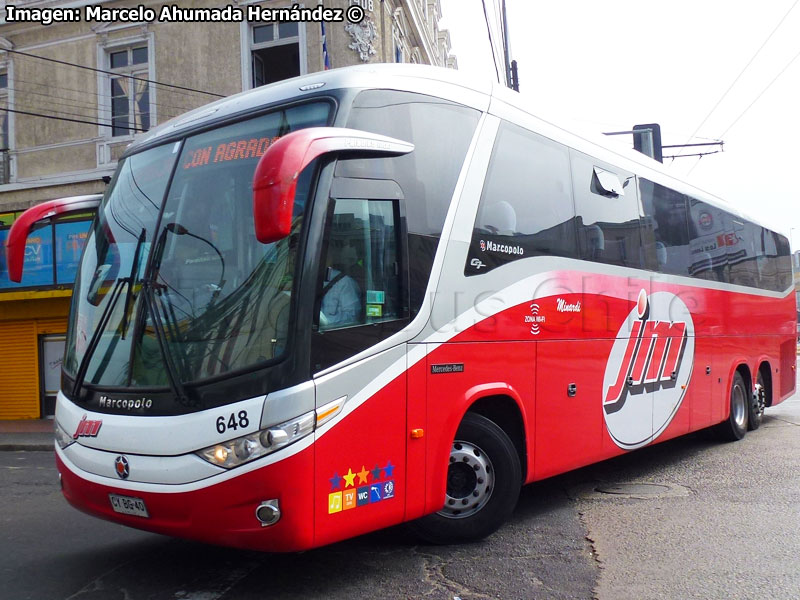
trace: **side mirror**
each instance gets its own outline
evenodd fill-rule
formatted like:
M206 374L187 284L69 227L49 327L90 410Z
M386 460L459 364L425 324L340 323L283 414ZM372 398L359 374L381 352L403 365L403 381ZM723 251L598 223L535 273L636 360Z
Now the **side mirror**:
M410 153L414 148L413 144L385 136L352 129L328 127L306 128L288 134L269 147L257 165L253 181L253 209L256 238L263 244L271 243L287 237L291 230L293 211L297 180L302 170L315 159L325 154L338 153L348 153L366 156L395 156Z
M27 238L35 224L41 220L69 212L96 209L99 205L103 195L91 195L70 197L44 202L28 209L14 222L10 230L6 242L9 280L19 283L22 279L23 271L25 248Z

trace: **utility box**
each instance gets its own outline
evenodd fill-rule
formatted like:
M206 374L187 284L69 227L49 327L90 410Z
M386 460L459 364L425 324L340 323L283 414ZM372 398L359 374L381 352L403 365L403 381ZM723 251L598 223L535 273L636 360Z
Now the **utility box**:
M653 158L658 161L663 163L663 158L661 137L660 124L652 123L654 124L641 124L633 126L633 131L634 149Z

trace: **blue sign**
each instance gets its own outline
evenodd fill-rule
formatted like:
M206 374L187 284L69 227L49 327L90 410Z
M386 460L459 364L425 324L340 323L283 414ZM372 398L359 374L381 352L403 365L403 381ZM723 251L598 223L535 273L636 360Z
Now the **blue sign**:
M83 249L89 234L90 221L57 223L55 226L56 242L56 284L61 285L74 283L77 273Z
M55 227L55 249L53 242L53 225L46 225L31 232L26 241L22 280L19 284L9 280L8 273L5 243L9 233L9 229L0 230L0 289L39 287L58 285L71 285L75 279L82 251L87 239L90 222L84 221L57 223Z

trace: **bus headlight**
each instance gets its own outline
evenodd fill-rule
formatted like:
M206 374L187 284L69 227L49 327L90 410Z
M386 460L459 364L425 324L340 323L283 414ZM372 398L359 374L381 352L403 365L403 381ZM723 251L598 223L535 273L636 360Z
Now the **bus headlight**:
M233 468L271 453L295 442L313 432L316 418L314 410L292 420L237 438L200 450L196 454L211 463L224 468Z
M71 436L56 422L54 428L54 433L56 442L62 450L75 442L75 439Z

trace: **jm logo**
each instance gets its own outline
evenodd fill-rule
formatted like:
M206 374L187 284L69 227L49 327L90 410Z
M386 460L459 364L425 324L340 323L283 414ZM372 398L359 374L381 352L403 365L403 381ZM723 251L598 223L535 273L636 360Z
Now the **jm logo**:
M657 388L670 384L674 386L682 357L682 353L687 337L687 324L683 322L676 322L649 320L649 305L646 295L642 292L637 303L637 320L633 323L632 330L613 384L608 388L604 401L604 409L608 415L620 410L624 406L627 387L630 394L641 394L649 383Z
M79 422L76 430L73 435L73 439L77 439L80 437L97 437L98 434L102 425L102 420L88 420L85 413Z

